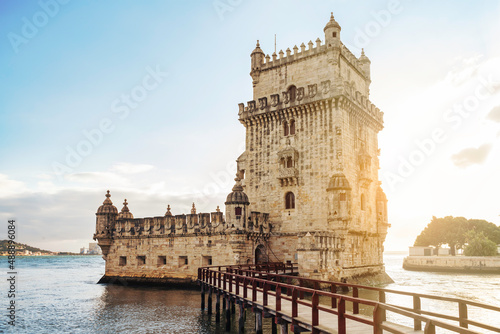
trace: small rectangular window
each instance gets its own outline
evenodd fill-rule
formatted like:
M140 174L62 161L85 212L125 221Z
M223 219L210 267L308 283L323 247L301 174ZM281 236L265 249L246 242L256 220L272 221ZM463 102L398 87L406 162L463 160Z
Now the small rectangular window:
M179 267L181 267L185 265L188 265L188 257L186 256L179 256L179 259L178 263Z
M202 266L208 266L212 265L212 256L203 256L202 259Z
M159 266L166 265L167 262L166 257L167 256L158 256L157 265Z
M235 210L235 215L237 216L241 216L242 214L242 208L240 207L236 207Z
M138 264L139 265L145 265L146 263L146 257L144 256L137 256Z
M125 266L127 264L127 260L126 256L120 256L119 259L119 266Z

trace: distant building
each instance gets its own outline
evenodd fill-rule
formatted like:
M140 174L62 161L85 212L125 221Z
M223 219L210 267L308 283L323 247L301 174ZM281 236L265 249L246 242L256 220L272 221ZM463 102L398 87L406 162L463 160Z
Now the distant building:
M95 255L101 255L102 253L101 249L98 245L97 243L89 243L88 252L88 254Z
M427 256L438 255L443 256L450 255L451 253L450 248L444 248L440 247L438 248L430 246L412 246L414 247L409 247L409 255L412 256Z
M84 255L88 254L88 250L89 251L87 248L83 247L81 248L80 249L80 254Z
M433 255L433 252L434 248L432 247L416 246L412 246L414 247L409 247L409 255L412 256L429 256Z

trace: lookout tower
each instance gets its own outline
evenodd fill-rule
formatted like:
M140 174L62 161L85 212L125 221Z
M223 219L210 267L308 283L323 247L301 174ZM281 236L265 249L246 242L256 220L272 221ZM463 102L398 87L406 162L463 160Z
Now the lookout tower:
M369 100L370 74L370 61L363 50L359 56L354 55L340 40L341 27L332 14L324 29L324 42L319 39L288 48L270 56L265 54L259 43L251 54L251 74L253 89L253 99L239 106L239 119L246 129L246 149L237 161L243 191L249 198L249 210L269 213L274 235L279 236L270 246L274 253L297 260L301 273L319 278L334 279L372 275L385 275L382 256L383 244L387 230L386 200L378 180L379 159L378 134L383 128L383 113Z

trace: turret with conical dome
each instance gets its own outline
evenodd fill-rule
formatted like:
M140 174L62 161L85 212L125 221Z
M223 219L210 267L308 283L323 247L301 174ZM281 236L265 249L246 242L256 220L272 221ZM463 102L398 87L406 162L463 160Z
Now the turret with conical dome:
M98 239L98 243L101 248L104 257L106 257L108 253L111 242L111 233L118 215L118 210L113 204L110 198L110 191L108 190L106 194L106 198L103 203L98 209L96 215L96 231L94 235L94 240Z
M337 48L340 47L340 34L341 28L338 22L334 19L333 13L332 11L330 20L326 25L324 29L325 37L325 43L328 48L335 47Z
M251 70L250 74L253 80L253 84L254 86L258 83L262 66L264 62L265 55L260 46L258 39L257 41L256 47L251 54Z
M242 182L237 173L235 180L236 182L232 189L232 192L228 194L225 204L226 206L226 222L229 227L242 228L246 228L246 223L250 213L248 210L248 207L250 203L248 197L243 190Z

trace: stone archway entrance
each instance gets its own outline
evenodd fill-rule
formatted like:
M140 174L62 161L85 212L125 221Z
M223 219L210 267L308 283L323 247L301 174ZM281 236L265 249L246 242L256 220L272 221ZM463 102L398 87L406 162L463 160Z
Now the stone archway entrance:
M268 262L267 250L265 246L261 244L257 246L257 247L255 250L255 264L258 264Z

